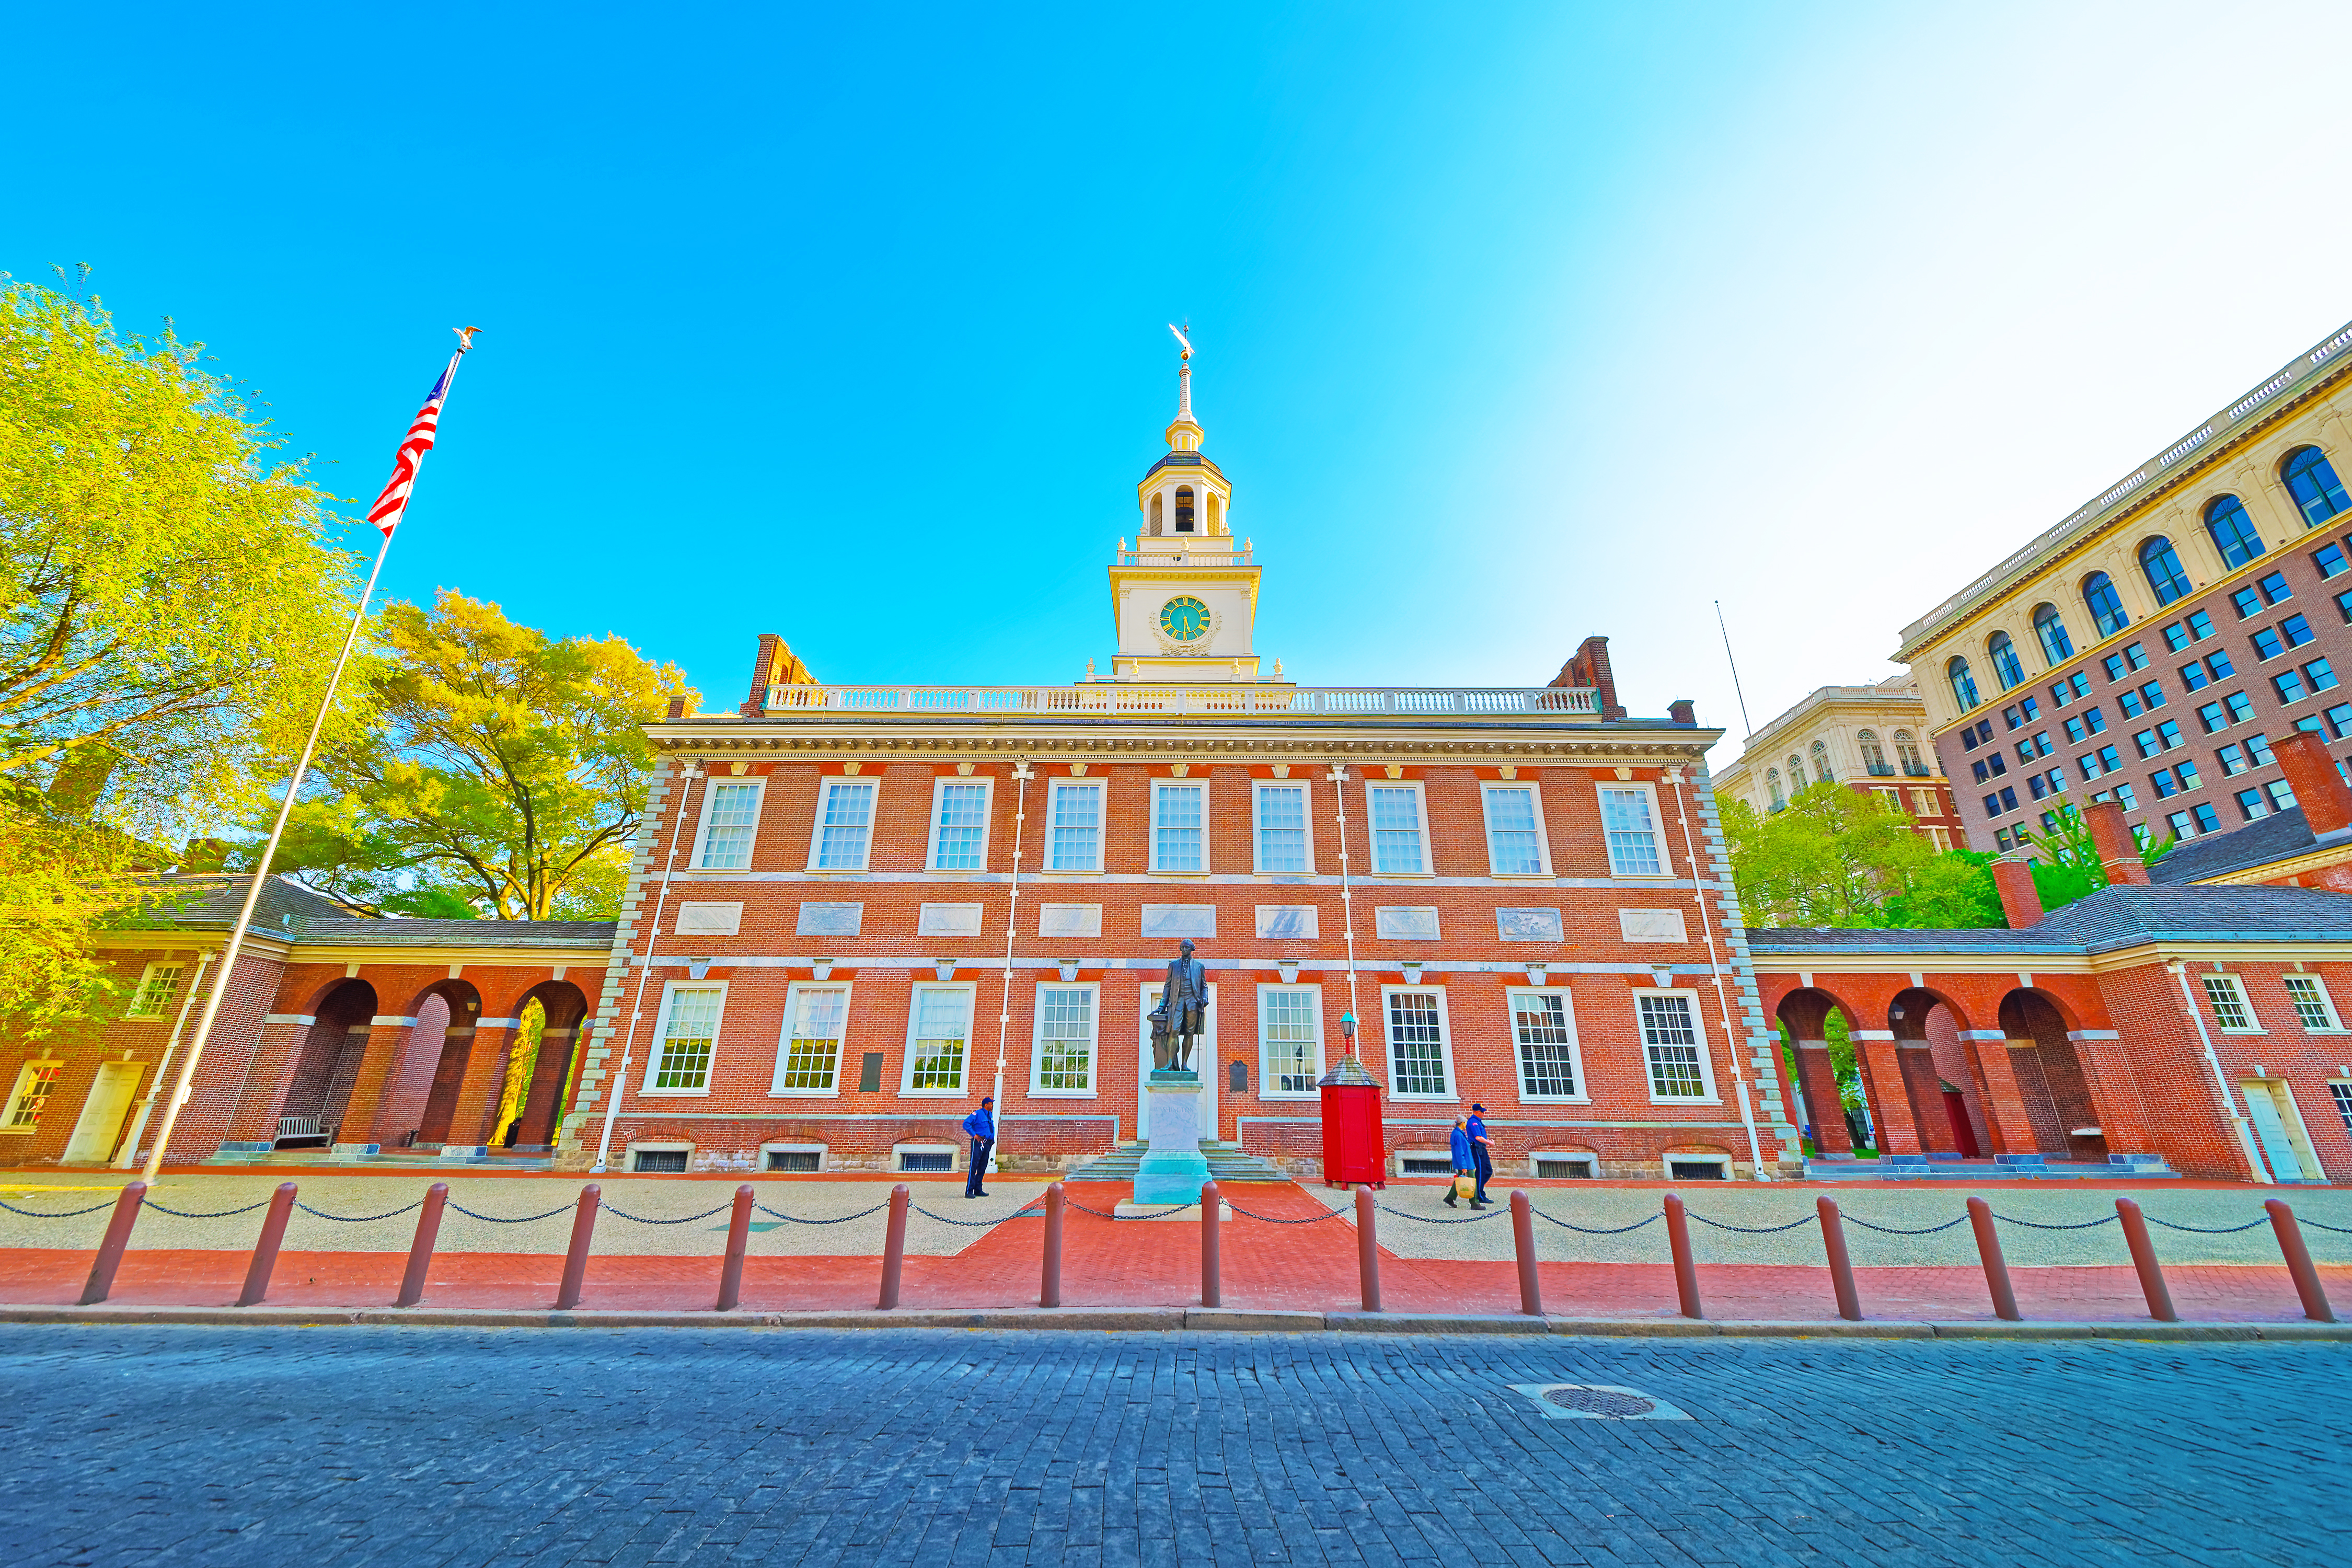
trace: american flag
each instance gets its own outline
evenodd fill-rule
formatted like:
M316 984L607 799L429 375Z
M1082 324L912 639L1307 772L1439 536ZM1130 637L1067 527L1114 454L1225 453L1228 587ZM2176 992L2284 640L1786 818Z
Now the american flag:
M459 363L468 346L471 328L460 333L462 344L435 384L397 450L394 473L368 513L368 519L389 539L402 518L425 453L434 446L441 409Z

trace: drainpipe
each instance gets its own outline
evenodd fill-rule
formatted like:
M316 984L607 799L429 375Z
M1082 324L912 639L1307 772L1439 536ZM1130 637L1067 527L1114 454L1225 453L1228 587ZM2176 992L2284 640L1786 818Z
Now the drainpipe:
M1348 954L1349 1015L1360 1019L1358 1005L1355 936L1353 928L1349 853L1346 840L1347 820L1343 788L1349 777L1343 763L1334 760L1328 776L1334 786L1339 834L1339 868L1343 904L1343 925Z
M1006 1065L1011 992L1014 982L1013 956L1018 927L1018 882L1023 849L1026 784L1034 776L1024 758L1017 759L1014 776L1017 782L1016 808L1016 836L1012 862L1012 878L1008 913L1007 947L1003 970L1003 990L1000 1011L1000 1045L993 1083L994 1120L999 1137L992 1141L987 1173L995 1173L1000 1167L997 1152L1001 1145L1005 1116L1004 1080Z
M138 1165L137 1151L163 1086L164 1079L180 1041L206 968L215 955L209 950L199 952L194 971L168 1042L156 1066L148 1093L142 1098L120 1153L111 1161L112 1168L129 1170Z
M652 963L693 782L702 775L695 759L687 760L679 775L680 789L670 848L659 889L653 919L647 929L647 945L620 1063L607 1090L607 1108L598 1151L591 1173L605 1173L614 1125L630 1071L634 1043L641 1019L645 991L652 971Z
M2239 1114L2211 1039L2191 992L2185 963L2175 961L2166 965L2179 982L2187 1013L2197 1029L2207 1062L2214 1077L2223 1108L2233 1125L2252 1181L2260 1184L2275 1184L2265 1164L2256 1152L2248 1116Z
M1741 1069L1739 1037L1728 1006L1722 973L1722 963L1714 935L1699 860L1688 818L1688 808L1684 795L1682 769L1668 769L1665 775L1676 795L1678 817L1685 840L1686 855L1695 884L1695 900L1701 914L1703 931L1727 1041L1738 1100L1751 1154L1751 1169L1758 1182L1774 1181L1764 1166L1748 1083Z

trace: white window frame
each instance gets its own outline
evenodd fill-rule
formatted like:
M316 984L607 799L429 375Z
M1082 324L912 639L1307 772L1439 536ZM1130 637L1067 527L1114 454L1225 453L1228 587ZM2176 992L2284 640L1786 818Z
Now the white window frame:
M1600 1158L1597 1152L1591 1151L1535 1150L1529 1152L1526 1158L1527 1176L1530 1179L1558 1179L1571 1180L1598 1179L1601 1173ZM1586 1172L1585 1176L1564 1178L1541 1176L1538 1163L1546 1161L1566 1163L1583 1166Z
M1568 987L1558 985L1532 986L1524 985L1506 987L1507 1026L1510 1038L1514 1079L1518 1102L1525 1104L1591 1104L1590 1084L1581 1058L1580 1032L1576 1022L1574 996ZM1568 1030L1568 1052L1570 1071L1578 1089L1572 1095L1530 1095L1527 1090L1522 1049L1524 1045L1517 1037L1517 998L1535 995L1559 996Z
M2253 1007L2242 977L2234 973L2209 973L2198 975L2209 1009L2212 1012L2218 1032L2228 1035L2256 1035L2267 1033ZM2215 996L2213 988L2216 982L2225 983L2234 994L2236 1005L2247 1019L2246 1025L2232 1026L2222 1021L2222 1001Z
M2289 998L2291 1009L2306 1032L2316 1034L2339 1034L2347 1032L2322 975L2305 970L2282 974L2282 984ZM2294 989L2293 982L2307 982L2314 988L2316 1002L2329 1022L2315 1026L2304 1020Z
M1209 779L1157 777L1150 779L1149 868L1151 875L1206 878L1212 870L1212 818ZM1170 869L1160 864L1160 813L1163 790L1177 787L1197 788L1201 804L1201 864L1197 868Z
M1320 1089L1312 1083L1326 1072L1324 1051L1323 990L1319 984L1285 984L1265 983L1258 984L1257 1018L1260 1061L1257 1099L1291 1101L1318 1100ZM1267 997L1275 992L1307 994L1313 1032L1310 1058L1310 1087L1302 1090L1286 1090L1274 1087L1281 1075L1272 1068L1267 1050Z
M776 1050L775 1065L769 1093L772 1097L796 1098L839 1098L845 1064L850 1011L854 1002L852 983L844 981L793 982L788 987ZM783 1084L793 1037L793 1032L804 992L839 993L843 1000L842 1035L837 1041L832 1089L789 1088Z
M1500 879L1550 878L1554 875L1549 851L1549 836L1540 787L1533 781L1481 781L1480 795L1490 876ZM1491 797L1501 791L1525 792L1530 801L1540 868L1530 872L1505 872L1496 865Z
M1049 779L1043 872L1049 875L1102 875L1105 860L1105 847L1108 830L1108 791L1107 780L1077 778ZM1093 864L1086 867L1066 867L1055 864L1055 824L1059 793L1066 790L1092 790L1097 804Z
M1391 1099L1420 1103L1461 1103L1460 1084L1453 1057L1453 1040L1446 988L1441 984L1384 984L1381 987L1380 1016L1382 1063ZM1398 1089L1394 1044L1391 1035L1391 997L1398 994L1433 994L1437 999L1441 1055L1446 1083L1444 1093L1407 1093Z
M1303 779L1252 780L1252 853L1254 874L1260 876L1314 876L1317 870L1314 823L1315 811L1312 776ZM1302 818L1305 865L1297 871L1270 871L1263 864L1263 823L1261 803L1265 792L1275 789L1301 791L1304 805Z
M1646 781L1596 781L1594 799L1600 815L1600 831L1612 878L1645 880L1669 880L1675 876L1655 784ZM1608 791L1640 791L1648 796L1659 868L1656 871L1627 871L1619 869L1613 847L1609 845L1605 801Z
M189 967L184 961L164 959L151 961L144 967L131 999L132 1010L124 1015L125 1021L162 1021L169 1017L171 1002L177 994ZM160 998L152 1011L135 1011L141 999L147 996L157 969L170 969L175 972L170 989Z
M763 777L711 776L706 779L689 868L740 873L751 869L757 851L767 780ZM708 863L708 837L719 788L729 786L750 786L754 793L750 838L745 843L743 861L741 866L710 867Z
M1427 878L1433 875L1433 846L1423 781L1366 778L1362 782L1362 805L1371 876L1388 878ZM1413 871L1396 871L1381 869L1377 829L1372 805L1372 792L1381 789L1410 791L1414 796L1421 847L1421 868Z
M977 1029L977 982L919 982L910 989L899 1094L907 1099L957 1099L967 1095L972 1078L973 1036ZM921 1012L919 996L925 991L961 991L968 996L966 1041L960 1082L952 1088L918 1089L912 1087L916 1040Z
M1635 1038L1640 1047L1639 1062L1649 1103L1663 1105L1695 1105L1721 1103L1712 1068L1712 1050L1700 994L1696 989L1644 987L1632 991ZM1681 996L1686 1000L1695 1035L1698 1068L1705 1093L1699 1096L1659 1096L1648 1053L1652 1046L1644 1027L1640 997Z
M46 1115L47 1095L43 1096L43 1106L33 1121L22 1125L14 1124L18 1104L38 1080L39 1068L56 1068L60 1079L65 1062L61 1058L37 1057L25 1059L14 1078L5 1102L0 1102L0 1134L32 1135L38 1132L41 1116Z
M625 1147L621 1170L627 1173L637 1173L636 1160L641 1153L681 1153L685 1155L685 1167L688 1173L692 1173L695 1146L691 1142L677 1140L656 1140L646 1142L631 1141ZM662 1173L645 1173L648 1174L657 1174Z
M807 857L807 868L812 871L834 873L861 873L868 869L879 811L879 779L836 773L820 778ZM873 810L866 828L865 851L856 866L820 866L827 807L833 790L845 786L864 786L873 790Z
M825 1173L833 1169L828 1143L796 1142L772 1142L761 1144L758 1152L760 1174ZM793 1152L816 1154L817 1169L815 1173L789 1173L771 1170L769 1163L771 1155Z
M931 1143L894 1143L891 1150L889 1170L894 1173L903 1172L903 1156L909 1154L923 1155L945 1154L950 1159L947 1173L929 1173L936 1174L964 1171L969 1161L969 1140L953 1144Z
M730 982L691 979L666 981L648 1048L639 1094L665 1098L708 1098L711 1078L715 1076L719 1059L719 1044L722 1036ZM718 1005L712 1026L710 1058L705 1068L701 1088L657 1088L654 1086L666 1053L667 1033L677 994L682 991L717 991Z
M993 815L993 779L956 775L936 777L930 809L925 865L929 870L954 876L979 877L988 872ZM949 786L980 787L983 799L980 841L980 865L974 868L942 868L939 862L942 805Z
M1065 982L1057 981L1037 981L1034 992L1031 1066L1029 1093L1032 1098L1064 1100L1093 1100L1099 1096L1102 1069L1103 998L1098 982ZM1045 1000L1047 992L1086 992L1092 995L1091 1013L1092 1032L1088 1044L1087 1089L1080 1089L1043 1088Z

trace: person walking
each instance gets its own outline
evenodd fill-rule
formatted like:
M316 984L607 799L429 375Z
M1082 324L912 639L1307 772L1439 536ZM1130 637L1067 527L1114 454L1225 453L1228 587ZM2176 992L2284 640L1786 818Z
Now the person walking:
M965 1197L988 1195L982 1184L995 1140L992 1108L993 1096L983 1096L979 1108L963 1121L962 1129L970 1139L970 1153Z
M1472 1146L1464 1118L1456 1117L1450 1134L1450 1163L1453 1177L1457 1178L1466 1175L1475 1176L1475 1158ZM1444 1201L1447 1206L1457 1206L1457 1180L1450 1183ZM1473 1207L1478 1206L1474 1198Z
M1473 1202L1473 1207L1489 1206L1491 1202L1486 1190L1494 1171L1490 1142L1484 1118L1486 1107L1474 1103L1465 1129L1469 1137L1474 1161L1476 1190Z

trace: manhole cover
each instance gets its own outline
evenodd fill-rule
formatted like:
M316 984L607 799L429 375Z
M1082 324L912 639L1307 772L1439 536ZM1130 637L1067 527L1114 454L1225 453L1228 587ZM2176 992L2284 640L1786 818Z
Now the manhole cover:
M1651 1415L1655 1411L1656 1402L1644 1396L1613 1389L1577 1385L1565 1385L1546 1390L1543 1397L1549 1403L1564 1409L1590 1415L1621 1419Z

